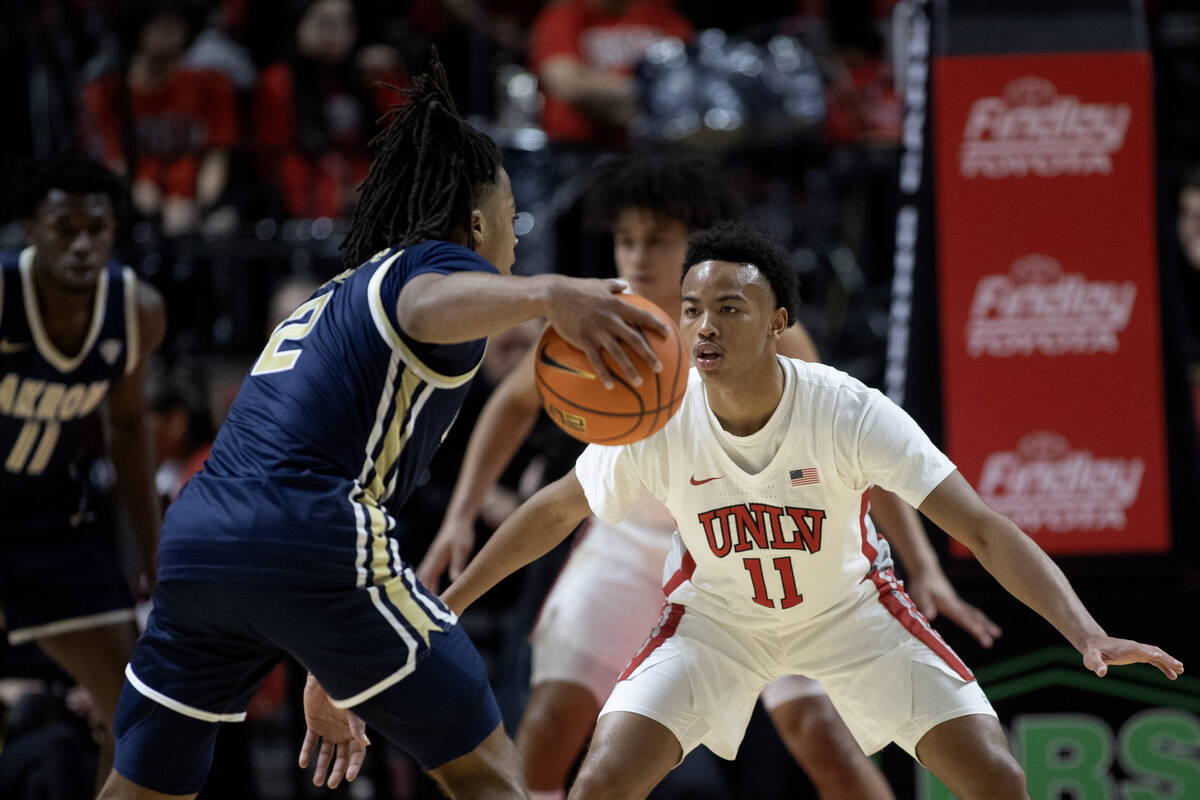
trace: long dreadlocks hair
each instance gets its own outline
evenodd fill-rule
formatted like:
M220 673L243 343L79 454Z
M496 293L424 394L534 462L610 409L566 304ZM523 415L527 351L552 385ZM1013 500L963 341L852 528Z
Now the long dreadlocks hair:
M489 137L475 129L459 116L449 90L445 71L434 49L429 73L415 78L412 89L394 88L403 103L394 106L379 120L385 127L369 144L379 149L373 156L343 248L344 263L351 267L361 264L381 249L391 246L403 247L430 239L446 239L458 227L470 228L470 212L484 190L496 182L501 162L498 149Z

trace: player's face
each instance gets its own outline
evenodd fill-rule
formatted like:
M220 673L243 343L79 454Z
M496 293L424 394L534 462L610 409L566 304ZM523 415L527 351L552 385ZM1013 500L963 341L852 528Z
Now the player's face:
M27 241L36 248L35 267L39 274L63 290L84 292L92 290L102 269L110 258L114 240L115 220L111 199L104 193L70 193L52 188L39 206L34 217L23 222Z
M618 275L629 283L632 291L654 302L669 313L674 314L677 307L679 292L679 269L685 258L688 244L688 229L681 221L661 216L643 208L627 208L620 212L613 230L614 244L614 257Z
M692 360L705 380L736 380L768 365L774 365L776 340L786 325L787 312L777 307L770 285L755 266L721 261L705 261L692 266L685 276L682 287L681 333Z
M516 215L515 202L507 172L501 167L496 183L483 194L473 215L473 233L476 252L495 266L503 274L510 274L515 258L515 248L518 242L514 229Z

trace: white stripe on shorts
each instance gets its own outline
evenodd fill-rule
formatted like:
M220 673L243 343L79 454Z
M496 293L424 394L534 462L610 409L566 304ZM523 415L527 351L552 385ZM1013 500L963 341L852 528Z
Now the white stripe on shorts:
M171 698L149 687L139 679L133 671L131 665L127 665L125 671L126 678L135 689L144 696L184 716L202 721L214 723L221 722L243 722L247 716L246 712L224 714L205 711L193 707Z

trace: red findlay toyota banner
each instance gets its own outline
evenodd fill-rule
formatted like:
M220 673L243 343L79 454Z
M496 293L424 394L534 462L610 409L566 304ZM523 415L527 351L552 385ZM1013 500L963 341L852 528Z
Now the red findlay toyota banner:
M940 56L933 65L939 294L945 433L948 454L990 505L1013 519L1047 551L1059 554L1159 552L1169 549L1152 144L1151 63L1145 52Z

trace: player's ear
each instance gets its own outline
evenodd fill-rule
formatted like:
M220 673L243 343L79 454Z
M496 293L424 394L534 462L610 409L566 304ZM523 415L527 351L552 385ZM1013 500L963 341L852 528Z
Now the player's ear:
M483 243L488 232L486 229L486 221L481 210L477 209L471 210L470 225L470 235L473 250L478 250Z
M779 307L773 313L770 322L769 331L770 337L777 340L788 326L788 312L784 307Z

